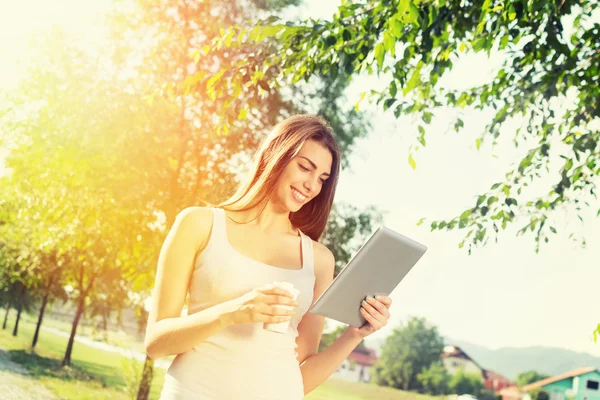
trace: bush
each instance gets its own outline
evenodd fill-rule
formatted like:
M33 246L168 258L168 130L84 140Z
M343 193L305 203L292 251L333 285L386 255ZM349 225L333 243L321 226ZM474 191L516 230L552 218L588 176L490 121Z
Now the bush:
M466 394L470 394L474 396L479 398L483 392L484 388L483 383L481 376L473 374L466 374L464 370L460 369L453 375L450 381L450 392L459 395Z
M449 393L449 384L451 378L444 366L440 363L434 363L417 375L417 379L421 387L422 393L433 395L445 395Z

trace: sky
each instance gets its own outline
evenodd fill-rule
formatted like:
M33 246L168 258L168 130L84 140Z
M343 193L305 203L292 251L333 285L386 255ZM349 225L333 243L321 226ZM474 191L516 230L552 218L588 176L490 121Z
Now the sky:
M478 152L474 147L475 139L491 116L490 112L463 111L464 129L460 134L446 131L456 110L439 111L429 129L426 147L414 155L418 167L414 170L408 164L409 147L416 143L417 124L410 118L395 119L392 113L385 113L363 101L360 107L370 113L373 128L366 138L359 140L350 162L351 168L342 172L336 199L361 207L373 205L386 212L383 224L426 245L429 250L390 296L393 300L390 324L370 337L376 339L384 337L412 316L423 316L445 336L492 348L538 346L560 347L600 355L600 344L593 343L592 331L600 321L597 296L600 279L600 248L594 245L594 238L600 238L600 218L595 217L596 209L583 212L584 224L573 213L557 212L555 225L561 234L554 236L536 255L533 235L516 237L516 230L525 220L501 233L498 244L491 243L469 255L457 246L463 236L463 232L430 232L427 224L416 226L418 219L450 219L473 205L477 194L484 192L504 175L527 149L511 145L513 125L507 126L496 149L485 143ZM0 4L0 54L4 55L0 68L0 88L11 88L22 75L23 67L33 55L27 52L28 37L54 24L62 25L93 38L101 35L101 29L93 29L93 22L107 7L109 0L81 1L71 0L10 2L2 0ZM459 60L444 84L456 87L485 82L502 60L501 54L490 59L484 56L470 56ZM299 15L326 19L332 15L340 1L306 0ZM348 104L353 107L362 92L386 84L382 78L361 76L353 82L348 92ZM551 176L540 179L532 188L532 194L541 194L554 182ZM587 238L588 245L585 249L569 239L564 232L574 232Z

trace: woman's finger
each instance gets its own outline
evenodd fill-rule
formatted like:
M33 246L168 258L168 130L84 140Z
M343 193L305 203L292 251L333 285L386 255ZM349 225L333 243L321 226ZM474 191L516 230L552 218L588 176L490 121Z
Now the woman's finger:
M374 330L376 330L380 328L380 322L370 314L369 313L365 308L361 307L360 311L365 318L366 320Z
M373 318L382 323L385 321L385 317L376 309L367 302L363 300L363 307Z
M382 303L388 308L390 307L392 303L392 299L390 297L386 296L377 296L374 298L378 301Z
M390 315L388 310L386 306L380 301L376 300L372 298L367 298L367 302L373 307L381 314L389 318Z
M291 297L280 295L271 295L265 294L260 300L266 304L278 304L283 305L294 306L292 307L298 306L298 302Z
M265 285L267 286L257 289L256 290L263 294L268 295L275 295L284 296L292 298L294 297L290 292L281 288L271 285Z

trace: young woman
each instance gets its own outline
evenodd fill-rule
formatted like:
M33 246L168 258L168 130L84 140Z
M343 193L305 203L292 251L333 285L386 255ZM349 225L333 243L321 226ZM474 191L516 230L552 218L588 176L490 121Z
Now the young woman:
M324 382L338 367L363 338L387 324L391 302L389 297L369 298L360 311L367 321L361 328L348 327L336 342L322 352L317 352L324 324L323 317L306 312L333 280L334 256L318 240L325 229L334 196L340 169L340 153L329 124L319 116L297 115L278 123L256 151L254 165L247 180L230 199L214 207L190 207L179 214L161 249L145 341L146 351L152 359L177 354L166 375L160 399L245 400L298 400ZM286 334L264 329L263 324L290 321ZM300 293L295 301L290 292L273 285L274 281L291 283ZM188 315L181 316L185 294L189 292ZM284 309L281 305L294 306L295 310Z

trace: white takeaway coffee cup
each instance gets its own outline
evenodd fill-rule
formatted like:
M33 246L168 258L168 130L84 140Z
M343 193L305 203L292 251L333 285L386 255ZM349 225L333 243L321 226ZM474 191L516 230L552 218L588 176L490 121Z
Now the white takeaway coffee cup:
M283 333L287 333L290 324L290 320L289 320L278 323L264 323L263 326L264 329L274 332ZM293 295L293 299L296 301L300 290L295 289L291 283L287 282L277 282L273 282L273 286L278 287L287 291ZM291 310L295 307L286 305L277 305L274 307Z

